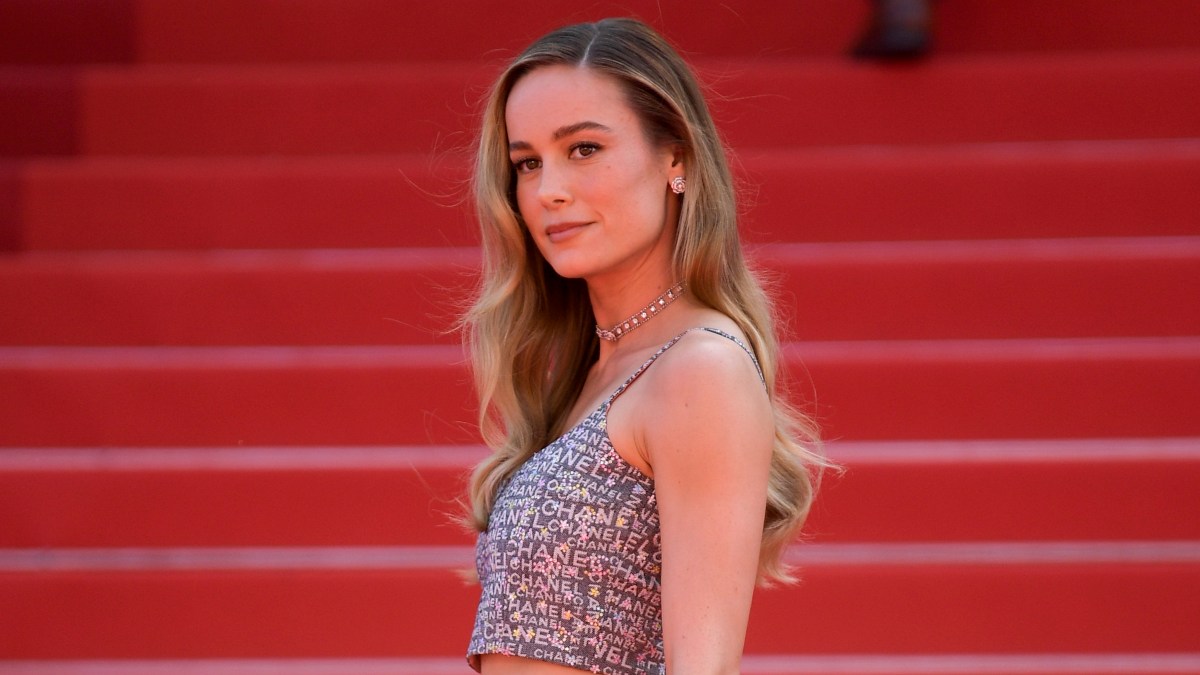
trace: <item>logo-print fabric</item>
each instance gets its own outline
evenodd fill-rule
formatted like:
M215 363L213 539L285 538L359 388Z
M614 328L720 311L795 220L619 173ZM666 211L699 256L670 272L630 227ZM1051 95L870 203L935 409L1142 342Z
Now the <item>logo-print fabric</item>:
M507 482L494 504L487 531L479 536L475 558L483 590L469 653L500 653L553 662L595 672L628 675L660 672L663 662L660 583L661 555L658 517L652 481L627 463L613 449L606 432L607 403L560 438L530 458Z

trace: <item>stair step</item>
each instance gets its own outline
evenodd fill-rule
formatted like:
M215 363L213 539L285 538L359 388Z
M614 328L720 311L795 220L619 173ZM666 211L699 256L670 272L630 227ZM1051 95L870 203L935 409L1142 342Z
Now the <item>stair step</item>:
M481 61L511 56L542 33L569 22L594 20L606 16L636 15L656 23L682 47L709 55L774 54L834 54L846 48L867 17L867 9L857 6L815 5L802 12L787 12L788 20L781 21L779 7L756 1L733 8L716 0L677 3L599 1L583 8L566 6L559 0L532 0L515 15L508 6L495 2L473 2L465 17L463 7L437 4L405 5L356 0L296 0L285 7L271 2L216 0L204 3L184 0L104 7L85 2L60 0L54 3L22 2L0 45L0 63L161 62L282 62ZM1170 21L1145 21L1144 32L1170 40ZM87 18L109 30L84 30L81 25ZM76 18L61 6L80 6L85 17ZM429 39L435 35L455 35L455 40ZM1155 0L1170 12L1170 1ZM271 25L271 31L256 30ZM1183 35L1180 44L1190 44Z
M742 231L753 256L776 278L792 327L782 359L797 399L815 412L845 473L827 475L805 542L787 553L803 570L800 586L757 593L743 673L1200 673L1195 622L1200 586L1200 303L1200 214L1191 197L1200 167L1200 3L1190 0L1082 0L935 3L935 54L905 65L853 62L843 54L865 24L870 2L781 4L767 0L598 0L581 9L553 0L525 4L382 3L377 0L0 0L0 253L0 402L0 673L459 673L478 592L458 577L473 562L472 537L451 522L468 468L481 457L467 363L449 328L476 275L478 237L464 193L479 100L503 60L553 24L632 12L651 18L701 69L744 190Z
M687 51L706 54L831 55L843 53L865 24L867 9L860 3L812 3L794 6L753 0L732 6L717 0L691 0L686 3L637 0L595 2L580 8L549 0L532 0L515 16L510 6L495 2L474 2L468 16L454 4L397 5L360 0L296 0L283 4L266 1L197 0L145 3L96 3L83 0L9 0L0 38L0 62L21 63L228 61L245 62L439 60L495 58L495 51L509 55L541 33L562 24L613 15L637 15L654 22ZM961 0L935 8L937 53L995 50L1129 49L1194 46L1197 10L1188 0L1143 0L1135 13L1119 0L1060 0L1049 5L1035 0L1008 0L1002 7L985 1ZM455 35L455 40L428 39L432 35Z
M494 69L482 65L410 64L391 65L317 66L195 66L85 67L77 69L0 68L0 154L183 155L436 153L470 148L476 103ZM1200 137L1200 121L1183 102L1200 98L1200 50L1164 53L1039 55L945 59L906 69L885 69L838 60L753 62L736 60L701 62L702 77L719 83L713 110L731 145L738 148L891 143L895 144Z
M477 245L479 237L465 204L466 161L456 154L452 160L440 161L414 155L380 157L260 158L119 158L39 159L2 166L20 186L22 209L0 228L14 231L22 249L74 249L418 247Z
M749 150L740 152L741 173L749 194L742 200L747 211L742 230L748 240L775 242L1029 238L1179 235L1200 233L1200 215L1180 196L1190 194L1193 177L1200 174L1200 143L1186 139L1164 140L968 144L960 145Z
M1186 235L1200 231L1200 216L1187 196L1200 169L1200 140L1010 143L922 147L752 150L742 153L740 173L746 186L744 236L755 242ZM301 248L478 245L478 235L465 204L466 161L456 155L436 160L406 155L381 157L259 158L118 158L41 159L0 165L0 175L9 174L20 206L0 226L23 249Z
M998 441L831 443L829 453L846 471L826 476L806 529L816 542L869 541L873 542L1003 540L1197 539L1200 522L1186 514L1200 512L1200 454L1193 454L1200 448L1187 439L1072 440L1062 441Z
M21 564L32 557L18 550L4 553L0 589L6 612L0 616L0 659L319 658L462 655L470 629L478 591L460 580L452 569L470 563L470 549L458 549L442 565L405 564L402 552L354 551L313 552L277 550L211 551L190 561L187 551L154 559L137 552L34 552L40 564ZM1194 542L1145 543L876 546L816 548L798 587L760 591L755 600L746 647L748 653L821 654L1005 654L1099 652L1185 652L1194 648L1193 614L1200 599L1200 546ZM114 567L104 561L123 557L130 564Z
M0 348L0 446L88 446L373 445L464 443L474 441L473 398L461 351L454 347L401 347L85 348ZM820 405L817 414L827 438L847 440L973 438L1166 437L1200 435L1200 419L1191 413L1200 405L1200 338L1128 338L1106 339L855 342L792 343L783 353L787 371L799 384L797 396L808 402L815 388Z
M15 319L0 329L0 343L33 345L96 344L224 345L415 344L460 344L462 336L453 330L464 298L475 288L479 258L477 249L408 249L377 251L280 251L54 254L32 254L0 261L0 307ZM16 324L29 320L25 329Z
M0 261L0 312L11 319L0 328L0 345L246 345L457 344L460 337L454 328L463 298L473 291L479 255L476 249L395 249L371 250L31 254ZM1200 335L1200 237L1135 239L768 245L752 252L778 284L776 291L798 338L810 340L984 338Z
M1190 652L1164 653L1119 653L1101 652L1076 654L855 654L835 655L745 654L742 659L740 672L746 675L800 675L838 673L842 675L973 675L984 673L990 675L1111 675L1135 673L1154 675L1200 672L1200 653ZM272 675L283 672L301 675L459 675L464 669L462 657L397 658L296 659L94 660L0 661L0 675Z
M1200 344L1191 338L1083 340L933 341L795 343L786 352L793 379L801 383L800 392L820 402L817 416L827 438L852 440L958 438L1063 438L1192 436L1189 408L1174 406L1186 401L1189 407L1200 403ZM1117 420L1128 413L1139 420ZM1143 403L1159 400L1153 408ZM1112 388L1128 388L1118 394Z
M0 448L0 512L7 514L0 547L33 549L95 547L466 545L474 538L454 523L469 468L485 455L482 447L429 447L239 448ZM1200 510L1200 439L1110 439L1106 440L831 443L828 454L847 468L843 475L828 474L806 530L815 542L1166 540L1200 540L1200 522L1191 516Z
M368 444L476 441L473 395L461 352L457 347L413 347L391 348L68 349L44 348L0 350L0 399L5 420L0 427L0 445L205 445Z

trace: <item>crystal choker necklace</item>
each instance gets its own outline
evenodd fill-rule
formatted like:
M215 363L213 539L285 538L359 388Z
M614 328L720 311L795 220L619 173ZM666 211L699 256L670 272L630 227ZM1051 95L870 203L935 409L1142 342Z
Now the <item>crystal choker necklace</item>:
M606 341L615 342L628 333L642 325L659 313L668 305L683 294L685 285L681 282L674 285L644 308L627 319L617 324L611 329L604 329L597 325L595 330L598 337Z

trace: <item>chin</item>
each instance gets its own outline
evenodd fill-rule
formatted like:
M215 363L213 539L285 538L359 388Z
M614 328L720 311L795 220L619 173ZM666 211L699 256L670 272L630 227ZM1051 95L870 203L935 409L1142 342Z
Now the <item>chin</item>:
M567 279L584 279L596 271L591 266L583 264L579 261L555 260L547 260L548 264L559 277Z
M557 277L565 279L578 280L586 280L587 274L575 272L572 270L562 270L551 266Z

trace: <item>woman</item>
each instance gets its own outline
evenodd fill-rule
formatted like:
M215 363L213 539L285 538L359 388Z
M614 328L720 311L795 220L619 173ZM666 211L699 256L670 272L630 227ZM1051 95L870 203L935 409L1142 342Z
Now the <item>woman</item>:
M464 323L482 405L481 428L494 453L476 469L470 486L482 596L467 656L471 666L487 675L592 672L619 673L737 673L755 580L788 580L779 557L807 514L812 495L810 473L823 462L803 445L816 442L811 427L775 397L778 354L767 301L742 257L737 235L734 192L724 153L696 81L679 56L646 25L627 18L561 28L532 44L500 77L485 108L475 178L476 203L483 230L483 286Z

